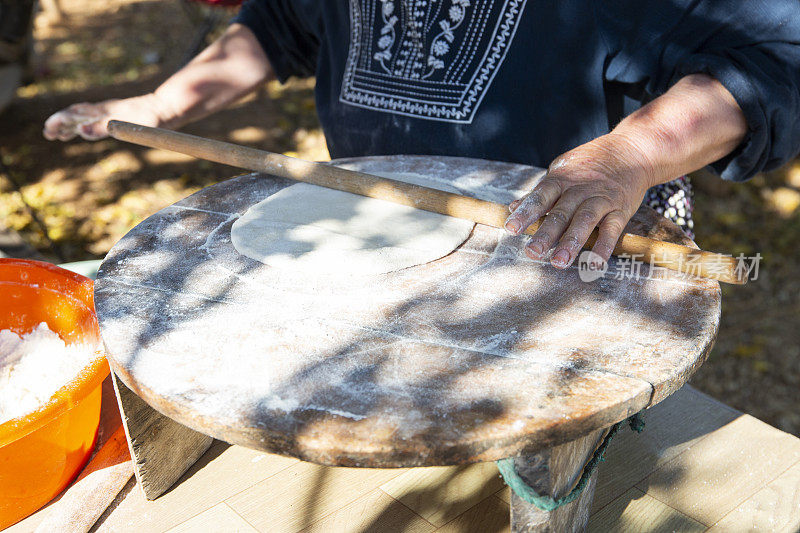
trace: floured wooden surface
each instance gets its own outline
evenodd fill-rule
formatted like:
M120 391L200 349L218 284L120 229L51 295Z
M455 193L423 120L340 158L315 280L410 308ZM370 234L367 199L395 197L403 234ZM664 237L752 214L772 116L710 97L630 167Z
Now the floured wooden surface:
M230 225L251 206L289 183L284 180L248 174L208 188L150 217L117 243L101 267L96 284L96 307L111 366L132 390L161 412L190 427L226 441L328 464L372 466L415 466L491 460L560 443L604 427L665 398L685 382L710 349L719 321L720 295L718 283L669 275L664 279L613 279L612 275L589 284L579 281L576 267L563 271L529 260L520 249L524 239L480 224L455 252L432 263L377 276L322 275L315 277L274 269L236 253L230 241ZM530 188L540 174L525 166L463 159L397 156L364 159L350 167L365 171L416 172L452 183L463 194L506 203ZM643 209L630 228L654 227L648 232L663 237L680 235L672 224Z

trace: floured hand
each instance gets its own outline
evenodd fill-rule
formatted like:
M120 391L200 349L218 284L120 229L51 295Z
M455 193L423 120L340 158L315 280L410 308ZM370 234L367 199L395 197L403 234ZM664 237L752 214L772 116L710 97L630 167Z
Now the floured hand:
M79 136L87 140L98 140L108 136L107 125L108 121L113 119L126 121L148 126L158 126L163 125L164 121L155 97L151 94L119 100L109 100L97 103L80 103L72 105L54 114L47 119L44 126L43 134L45 139L67 141Z
M525 248L526 254L535 259L541 259L549 250L554 249L551 261L556 268L565 268L573 262L596 226L600 232L592 250L607 262L627 223L636 211L652 181L643 159L633 146L621 137L609 134L578 147L556 158L541 181L530 194L510 204L511 214L506 223L506 230L519 235L540 218L544 220Z
M541 217L547 216L526 247L526 253L537 260L555 246L551 262L558 268L565 268L573 262L595 227L599 233L592 250L605 260L609 258L628 221L637 210L647 189L703 167L731 153L744 139L748 129L744 114L733 95L717 80L705 74L693 74L680 79L665 93L623 119L611 133L599 137L556 158L543 179L528 196L510 205L512 212L506 224L507 231L519 234Z

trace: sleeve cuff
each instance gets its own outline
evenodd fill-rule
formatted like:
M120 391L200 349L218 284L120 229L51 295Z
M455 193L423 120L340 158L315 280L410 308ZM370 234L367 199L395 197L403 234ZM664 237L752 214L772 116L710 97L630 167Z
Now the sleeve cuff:
M711 54L698 54L692 56L678 67L670 83L670 87L684 76L700 73L710 75L720 82L732 95L743 112L748 126L748 133L740 145L733 152L708 166L725 180L734 181L745 181L763 169L768 159L769 127L766 114L759 97L758 90L741 70L736 67L734 59Z

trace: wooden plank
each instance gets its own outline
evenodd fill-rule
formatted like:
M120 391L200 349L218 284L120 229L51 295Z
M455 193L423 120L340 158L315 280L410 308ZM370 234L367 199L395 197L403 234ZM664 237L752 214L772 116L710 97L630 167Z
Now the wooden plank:
M344 533L391 532L428 533L433 531L435 527L401 503L390 497L379 489L375 489L359 499L313 523L307 528L303 530L310 533Z
M290 467L226 500L234 510L257 529L276 533L283 532L295 532L309 526L321 518L347 505L375 489L387 481L403 473L402 469L365 469L341 467L326 467L305 462L298 462Z
M800 463L797 463L766 486L733 510L710 529L709 533L722 533L744 531L766 531L784 533L795 533L800 531Z
M153 406L180 423L229 442L281 453L322 464L381 467L430 466L488 461L557 445L618 421L678 389L704 359L716 334L720 308L719 285L713 281L625 275L623 264L612 261L613 275L593 283L581 283L577 267L561 270L528 259L521 250L525 239L480 224L458 249L436 261L386 274L373 282L332 272L310 277L270 267L239 254L230 240L233 221L256 203L289 183L269 176L242 176L211 187L150 217L122 239L104 261L95 289L97 314L113 368ZM348 166L372 173L397 172L424 175L437 184L454 183L465 196L495 200L529 187L538 171L519 165L440 157L386 157L347 162ZM647 225L637 213L642 234L679 229L652 213ZM173 364L164 372L165 354ZM668 234L675 243L686 238Z
M581 438L538 453L525 455L515 458L515 467L519 476L540 495L549 496L555 499L567 495L578 482L582 475L585 466L609 431L601 429L592 432ZM516 533L552 532L575 532L584 531L589 517L597 474L596 470L579 496L573 501L551 511L543 510L519 497L515 492L511 492L511 530Z
M147 502L140 491L128 488L101 520L97 531L166 531L298 462L294 460L217 442L172 490L154 502ZM689 387L678 392L672 405L669 400L654 408L648 416L648 425L643 435L622 432L609 449L608 462L600 465L600 474L626 475L627 469L635 469L640 456L636 450L646 436L652 436L652 454L666 458L671 448L679 445L684 452L726 426L725 420L738 413ZM715 531L740 531L755 523L759 530L796 531L797 490L796 479L800 465L796 463L729 513L715 527ZM636 490L617 499L590 520L590 531L619 528L624 531L647 531L650 527L630 529L649 515L663 516L664 530L676 519L663 508L641 494L641 490ZM444 526L441 530L468 532L509 530L508 505L504 505L499 513L491 500L509 497L506 489L484 500ZM303 482L291 492L278 486L277 491L286 493L282 500L286 506L308 504L302 493L314 480L315 469L311 468ZM112 428L120 422L107 407L117 408L110 380L104 390L104 405L101 426ZM713 486L702 463L695 462L681 477L680 484L691 480L698 485ZM759 446L759 433L765 430L765 424L751 424L736 436L745 446L751 441ZM9 529L9 533L22 533L34 530L46 513L46 508ZM340 512L340 508L325 516L317 515L313 526L320 530L321 525ZM374 490L345 505L343 509L372 497ZM387 519L394 515L379 503L375 505ZM752 468L771 468L756 457ZM347 469L369 476L370 470ZM262 505L270 499L268 492L263 495ZM626 434L632 439L624 446L623 438ZM658 441L664 438L663 448L659 449ZM112 432L103 430L107 438ZM747 471L732 475L747 475ZM399 477L407 475L398 470ZM647 511L638 512L639 506Z
M675 458L662 466L641 482L637 483L636 487L686 515L708 526L712 525L800 460L800 439L780 431L748 415L743 415L731 423L715 431Z
M224 503L219 503L213 507L199 514L175 527L168 530L169 533L257 533L258 530L254 528L228 506Z
M134 467L136 478L147 499L154 500L166 491L209 449L213 442L213 438L183 426L158 412L148 405L114 375L114 384Z
M491 496L436 530L439 533L510 533L509 508L508 504L495 496Z
M216 441L206 454L182 476L172 489L154 501L147 501L140 490L126 490L101 518L99 531L129 531L134 529L142 531L165 531L218 504L230 497L297 463L296 459L268 454Z
M465 511L503 488L504 484L494 462L462 466L413 468L380 486L382 490L414 511L431 523L437 526L442 526Z
M614 438L605 455L605 460L598 468L598 477L592 514L597 512L627 491L655 470L716 430L739 417L742 413L702 393L688 384L661 403L645 412L646 428L642 434L632 432L624 427ZM507 487L497 494L505 503L510 503L510 491Z
M632 488L590 518L587 530L590 533L625 533L632 532L671 533L677 531L684 533L702 532L706 530L705 526L637 489Z
M121 424L117 401L111 376L109 375L102 384L101 411L95 453L114 435ZM14 525L4 531L4 533L28 533L35 530L44 520L50 511L60 500L63 493L40 510Z
M393 202L419 209L465 219L496 228L504 228L509 214L507 204L473 198L359 172L248 147L155 127L149 127L112 119L108 124L109 135L117 139L158 149L165 149L220 163L360 195ZM614 254L641 257L644 263L657 263L663 268L735 284L744 284L746 280L739 277L736 269L737 263L731 256L702 251L694 247L659 241L625 232L614 247ZM544 218L532 223L521 233L533 235L538 229ZM598 233L594 230L585 245L590 248L596 240Z
M646 428L642 433L634 433L624 426L616 436L605 454L606 461L598 467L598 478L593 513L597 511L622 494L655 470L715 431L739 417L741 413L723 404L687 385L659 404L645 412Z
M66 490L57 503L48 509L45 519L36 529L37 533L49 533L55 531L88 531L114 500L133 475L132 462L123 428L118 428L117 432L103 445L84 469L77 480Z

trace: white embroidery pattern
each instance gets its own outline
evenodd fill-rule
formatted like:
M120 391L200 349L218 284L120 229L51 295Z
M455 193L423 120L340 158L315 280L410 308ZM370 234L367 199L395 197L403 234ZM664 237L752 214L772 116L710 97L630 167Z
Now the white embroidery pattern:
M497 71L502 64L516 31L527 0L350 0L351 42L340 97L342 103L375 110L426 119L470 124Z

